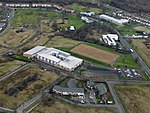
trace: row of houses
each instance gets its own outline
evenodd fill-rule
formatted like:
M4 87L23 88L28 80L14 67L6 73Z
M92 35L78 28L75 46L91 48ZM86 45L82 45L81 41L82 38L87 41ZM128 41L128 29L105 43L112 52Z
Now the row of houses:
M65 8L59 5L48 3L30 3L32 4L28 3L7 3L4 5L8 7L19 8L31 8L29 7L36 8L57 8L55 9L59 10L70 13L74 13L75 11L75 10L67 8Z
M23 53L23 55L29 58L34 58L38 60L54 66L65 70L68 71L74 71L78 66L82 65L83 61L82 59L74 57L75 56L71 56L71 54L66 52L64 52L60 50L53 48L47 48L44 46L37 46L33 48L32 49L27 51Z
M95 15L95 12L80 12L81 15L87 16L91 16Z
M116 46L118 44L115 42L119 40L119 38L117 34L108 34L106 35L102 35L102 39L104 42L105 43L109 45L110 46Z
M140 17L130 14L122 12L117 12L113 14L122 18L125 18L131 21L139 23L143 25L148 26L150 27L150 21Z
M84 96L84 89L82 88L73 88L61 87L57 85L56 84L53 88L53 92L54 92L58 94L68 96L66 95L77 96Z
M118 19L104 14L103 14L99 16L100 19L105 20L114 24L120 25L124 25L128 23L130 21L127 19Z

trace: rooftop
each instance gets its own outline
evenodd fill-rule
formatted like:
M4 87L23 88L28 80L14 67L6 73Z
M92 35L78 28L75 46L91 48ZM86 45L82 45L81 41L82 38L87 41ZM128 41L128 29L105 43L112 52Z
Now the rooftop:
M53 90L59 91L62 92L66 92L71 93L69 92L74 93L84 93L84 89L82 88L71 88L61 87L57 85L56 84L53 88Z

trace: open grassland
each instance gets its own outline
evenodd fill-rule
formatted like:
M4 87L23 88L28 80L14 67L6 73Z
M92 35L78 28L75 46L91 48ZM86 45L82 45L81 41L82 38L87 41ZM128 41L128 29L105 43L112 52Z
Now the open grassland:
M119 68L139 68L139 66L133 57L129 54L125 55L121 55L121 57L117 59L115 63L113 65L114 67Z
M68 28L66 27L74 26L75 28L79 28L84 25L84 23L80 18L75 15L69 14L65 14L64 17L67 18L69 22L67 23L69 24L60 24L59 26L63 28Z
M13 19L13 24L12 22L13 26L19 26L23 24L31 24L36 25L37 23L37 19L39 18L43 18L47 17L48 18L55 19L61 17L60 13L56 12L51 12L38 10L26 9L18 9L15 11L15 15Z
M149 34L150 34L150 29L142 26L138 26L134 28L135 30L145 32Z
M42 35L36 38L31 42L25 46L20 49L24 50L22 49L27 48L29 49L39 45L44 45L48 47L52 47L64 50L69 50L80 43L82 43L80 41L76 41L71 39L65 38L61 36L55 36L54 38L50 39L48 39L48 36L50 35L45 34L47 35ZM20 52L23 53L23 51Z
M95 8L86 7L81 5L79 5L75 3L74 4L68 5L65 7L73 9L78 12L84 11L82 12L86 11L89 11L97 13L101 13L103 11L101 9Z
M150 100L150 86L138 85L116 85L115 88L119 97L120 98L123 105L125 109L126 113L149 113L150 111L150 106L149 108Z
M0 101L1 105L2 105L9 108L13 108L13 109L19 106L20 104L29 99L33 96L39 92L40 92L40 90L44 88L57 79L59 76L54 73L47 71L45 71L41 69L38 67L33 66L28 68L27 68L17 73L11 77L0 83ZM14 85L20 82L31 74L36 74L38 75L38 79L35 81L29 83L26 88L19 92L13 96L9 96L4 93L5 89Z
M48 47L53 47L62 49L64 48L68 49L67 48L69 49L72 48L77 45L81 43L82 42L74 40L67 38L65 38L61 36L56 36L56 37L49 41L46 45Z
M5 46L11 48L18 47L16 46L20 45L26 41L31 38L34 33L34 31L32 30L25 30L24 32L16 33L16 30L18 29L10 29L6 34L0 37L0 45Z
M83 108L78 106L74 106L61 101L57 101L59 100L55 101L55 103L50 106L47 106L41 105L36 108L31 112L33 113L117 113L114 109L98 108Z
M132 42L132 44L131 44L138 53L149 67L150 67L150 49L148 49L144 43L143 44L144 40L138 40L134 39L136 40L133 39Z
M119 55L108 52L100 49L94 48L94 47L83 44L80 44L80 45L72 49L71 52L84 56L97 60L108 64L112 64L119 56Z
M129 35L136 34L137 33L135 29L134 30L135 25L129 24L130 25L121 26L113 24L111 25L118 30L122 35Z
M69 22L68 24L61 24L58 26L63 27L67 27L71 26L71 25L76 27L77 28L82 27L80 26L84 25L83 21L78 17L75 15L62 13L56 12L45 11L35 10L28 9L20 10L22 9L17 9L15 13L15 16L13 20L13 26L20 26L26 24L35 25L39 22L37 20L39 19L37 18L46 19L44 18L49 19L52 21L54 21L58 19L67 18Z
M0 76L4 76L3 75L12 71L20 67L20 66L26 64L24 62L15 60L13 61L9 61L1 63L0 64Z

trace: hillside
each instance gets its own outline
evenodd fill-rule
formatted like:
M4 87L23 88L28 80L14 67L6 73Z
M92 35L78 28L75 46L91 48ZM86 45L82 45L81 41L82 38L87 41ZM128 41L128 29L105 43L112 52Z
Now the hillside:
M112 5L127 11L135 13L149 13L150 11L150 0L99 0L101 1Z

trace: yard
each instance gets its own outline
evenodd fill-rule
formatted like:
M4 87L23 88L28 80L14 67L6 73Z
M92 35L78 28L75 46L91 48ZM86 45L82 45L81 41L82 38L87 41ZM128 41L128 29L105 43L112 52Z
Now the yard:
M125 109L126 113L149 113L150 109L149 105L150 101L150 86L142 85L116 85L115 88L119 97L120 98L123 105Z
M131 44L141 57L148 66L150 67L150 49L148 49L144 43L143 44L144 40L140 40L134 39L132 40L132 44Z
M119 55L105 51L101 49L100 49L90 46L83 44L79 44L81 45L77 46L70 51L73 53L75 53L89 58L102 62L109 64L112 64L118 57L119 59Z
M37 67L33 66L31 67L29 67L17 73L11 77L0 83L0 101L1 105L2 105L6 107L11 108L13 109L17 107L22 103L29 99L33 96L39 92L40 92L40 90L44 88L54 81L58 78L60 77L54 73L47 71L45 71ZM8 96L8 95L4 93L5 89L11 87L16 84L20 82L31 74L36 74L38 75L38 79L35 81L29 83L26 88L21 91L20 91L16 94L13 96Z
M35 108L32 112L33 113L117 113L116 110L107 108L83 108L78 106L74 106L64 102L57 100L55 100L54 104L50 105L52 106L47 106L41 105Z

